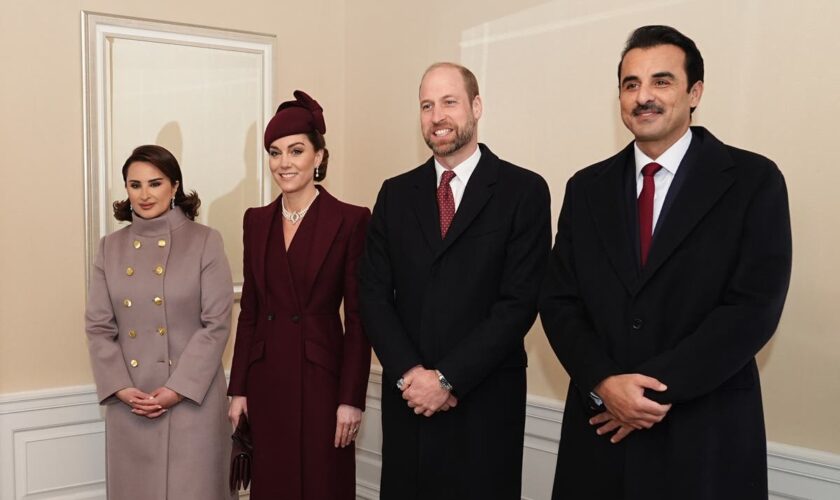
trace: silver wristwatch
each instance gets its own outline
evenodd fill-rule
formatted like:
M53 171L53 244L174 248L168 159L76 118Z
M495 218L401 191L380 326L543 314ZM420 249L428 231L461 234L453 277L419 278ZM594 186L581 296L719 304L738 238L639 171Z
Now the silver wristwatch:
M445 389L446 391L451 392L453 391L453 387L439 370L436 370L436 371L441 388Z

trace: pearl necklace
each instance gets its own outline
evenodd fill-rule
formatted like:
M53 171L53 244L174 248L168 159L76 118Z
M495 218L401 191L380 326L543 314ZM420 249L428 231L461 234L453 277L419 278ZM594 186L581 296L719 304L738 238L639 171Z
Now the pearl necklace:
M289 211L285 206L285 198L281 196L281 203L282 213L283 217L287 220L292 224L295 225L304 217L311 206L317 198L321 191L316 191L315 195L308 205L304 208L298 211Z

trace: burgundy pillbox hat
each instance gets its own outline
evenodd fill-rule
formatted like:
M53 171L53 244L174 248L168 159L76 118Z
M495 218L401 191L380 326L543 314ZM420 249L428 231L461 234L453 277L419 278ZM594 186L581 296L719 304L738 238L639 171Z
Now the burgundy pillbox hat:
M275 115L269 122L266 128L264 138L264 145L267 152L272 143L279 138L294 134L309 133L316 130L324 135L326 131L322 107L313 99L303 91L297 90L293 93L295 100L280 104Z

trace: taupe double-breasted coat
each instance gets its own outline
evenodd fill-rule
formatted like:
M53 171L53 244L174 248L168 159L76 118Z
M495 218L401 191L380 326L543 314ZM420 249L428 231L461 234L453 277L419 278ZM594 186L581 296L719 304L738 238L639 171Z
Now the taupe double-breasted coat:
M227 484L230 450L230 426L226 417L228 403L221 358L229 333L233 297L231 275L219 232L189 220L178 207L153 220L136 219L131 225L102 238L95 261L86 314L86 332L99 401L105 406L108 498L112 500L134 499L207 500L231 498ZM183 395L185 399L155 420L136 415L113 395L121 389L132 386L148 393L163 385Z

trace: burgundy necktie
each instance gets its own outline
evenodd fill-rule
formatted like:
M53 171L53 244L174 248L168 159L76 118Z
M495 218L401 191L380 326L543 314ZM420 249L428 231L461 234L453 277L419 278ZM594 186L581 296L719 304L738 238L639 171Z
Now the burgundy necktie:
M440 183L437 190L437 197L440 219L441 238L444 238L450 226L455 214L455 205L453 193L449 182L455 177L455 173L450 170L445 170L442 175Z
M655 190L654 175L663 167L653 161L642 168L643 182L643 187L639 196L638 201L639 232L641 265L645 266L652 239L653 225L653 206Z

